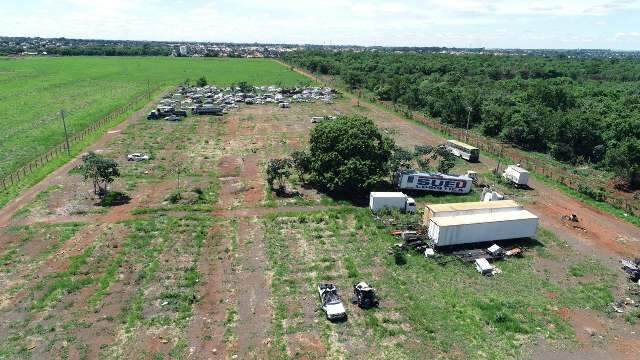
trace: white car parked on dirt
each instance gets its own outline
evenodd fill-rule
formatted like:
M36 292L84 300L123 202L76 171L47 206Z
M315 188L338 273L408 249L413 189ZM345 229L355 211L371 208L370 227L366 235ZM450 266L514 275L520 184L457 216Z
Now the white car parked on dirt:
M146 161L150 159L149 155L144 154L140 153L132 153L127 156L127 160L130 161Z

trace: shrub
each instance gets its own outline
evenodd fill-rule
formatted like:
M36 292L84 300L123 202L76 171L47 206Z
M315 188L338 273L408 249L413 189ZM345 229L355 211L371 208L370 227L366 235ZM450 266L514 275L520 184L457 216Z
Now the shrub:
M106 207L116 206L125 204L130 201L130 197L124 193L116 191L108 191L102 198L100 204L101 206Z
M599 189L595 190L588 186L580 184L578 187L578 192L579 192L597 201L604 202L606 199L606 194L603 189Z

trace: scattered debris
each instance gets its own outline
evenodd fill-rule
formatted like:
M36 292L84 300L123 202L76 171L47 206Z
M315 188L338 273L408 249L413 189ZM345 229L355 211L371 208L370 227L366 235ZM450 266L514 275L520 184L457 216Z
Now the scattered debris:
M570 215L562 215L561 220L566 221L577 222L575 223L579 222L579 220L576 214L572 214Z
M623 313L629 308L636 308L640 307L640 302L637 302L632 299L627 297L628 298L618 300L613 303L610 304L614 311L618 313Z
M632 260L628 259L622 259L621 262L622 266L622 270L626 273L631 281L640 283L640 258L636 258Z

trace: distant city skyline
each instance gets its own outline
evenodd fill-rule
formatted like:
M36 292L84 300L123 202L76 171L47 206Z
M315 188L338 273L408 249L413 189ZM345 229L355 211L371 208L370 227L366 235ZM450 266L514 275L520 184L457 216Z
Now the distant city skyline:
M373 1L325 0L321 2L300 0L262 1L253 0L219 1L191 0L24 0L3 5L1 11L0 36L22 36L61 37L87 39L262 43L381 46L520 48L576 49L589 48L640 50L640 29L637 24L640 14L640 0L567 0L560 2L544 0L533 1L479 0L444 1Z

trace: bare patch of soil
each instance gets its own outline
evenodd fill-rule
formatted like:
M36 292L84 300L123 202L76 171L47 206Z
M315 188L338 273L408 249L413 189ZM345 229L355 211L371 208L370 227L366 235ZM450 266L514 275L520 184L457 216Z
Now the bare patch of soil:
M260 171L258 167L258 157L252 155L245 158L243 170L240 178L247 180L247 190L244 195L244 206L254 206L258 204L262 201L264 193L264 184L261 180Z
M224 339L225 329L224 324L228 298L229 293L223 284L229 280L229 272L232 260L231 255L224 251L230 246L230 236L225 236L226 232L218 225L214 225L210 230L205 242L198 264L198 271L202 276L199 286L199 301L194 305L192 319L187 332L189 343L187 358L192 359L226 358L229 351Z
M271 310L269 302L269 287L265 276L266 260L265 247L262 228L255 220L241 219L238 228L238 237L240 266L237 274L238 294L238 320L237 324L238 342L238 354L242 359L251 358L261 359L268 353L268 344L263 343L269 338L271 324Z

